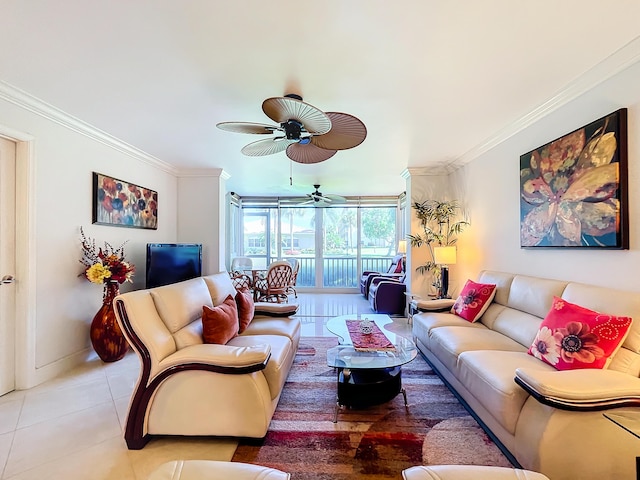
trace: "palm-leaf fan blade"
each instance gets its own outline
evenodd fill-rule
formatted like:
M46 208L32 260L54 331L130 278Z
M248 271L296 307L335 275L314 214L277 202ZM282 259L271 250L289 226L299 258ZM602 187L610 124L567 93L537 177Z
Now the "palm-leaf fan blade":
M303 124L307 131L315 135L321 135L330 131L332 127L330 118L323 112L317 108L303 101L288 97L273 97L265 100L261 106L265 114L274 121L280 124L287 122L289 120L295 120Z
M352 148L362 143L368 134L365 125L357 118L349 114L334 112L328 112L325 114L330 118L332 125L331 129L328 133L321 135L312 137L311 142L318 147L331 150L342 150Z
M287 147L291 145L291 142L281 139L277 140L271 139L264 139L249 144L242 148L241 152L248 156L260 156L269 155L281 152L287 149Z
M222 122L215 125L219 128L226 131L237 133L260 134L271 134L278 129L276 126L266 124L247 122Z
M336 150L328 150L317 147L311 143L306 144L298 143L293 143L288 146L286 150L287 156L292 160L298 163L305 164L309 164L318 163L326 160L335 155Z

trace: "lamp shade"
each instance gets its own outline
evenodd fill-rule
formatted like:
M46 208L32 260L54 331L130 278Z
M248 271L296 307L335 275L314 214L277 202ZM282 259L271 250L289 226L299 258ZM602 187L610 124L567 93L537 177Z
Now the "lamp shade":
M399 240L398 244L398 248L397 253L400 254L405 254L407 251L407 241L405 240Z
M439 265L447 265L456 264L457 259L456 250L456 246L442 246L440 247L434 247L434 262Z

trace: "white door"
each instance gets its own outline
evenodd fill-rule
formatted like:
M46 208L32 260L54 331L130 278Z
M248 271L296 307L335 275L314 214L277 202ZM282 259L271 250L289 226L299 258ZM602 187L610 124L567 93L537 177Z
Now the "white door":
M0 396L15 389L15 284L12 279L15 274L15 176L16 158L16 143L0 136Z

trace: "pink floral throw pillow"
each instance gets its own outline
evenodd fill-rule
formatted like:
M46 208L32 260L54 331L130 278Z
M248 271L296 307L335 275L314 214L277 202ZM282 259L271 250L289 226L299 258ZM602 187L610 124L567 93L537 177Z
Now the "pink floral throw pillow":
M618 349L628 334L632 321L630 317L620 317L596 312L566 301L558 297L554 297L553 305L541 325L528 353L560 370L581 369L589 368L602 369L606 367L610 358Z
M484 313L494 298L496 291L496 284L484 284L478 283L468 280L464 286L459 296L453 306L451 312L467 320L472 323L478 320Z

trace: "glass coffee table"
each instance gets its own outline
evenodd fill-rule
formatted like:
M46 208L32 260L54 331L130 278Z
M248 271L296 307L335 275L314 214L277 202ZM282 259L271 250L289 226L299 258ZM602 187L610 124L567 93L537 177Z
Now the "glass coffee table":
M326 326L328 330L339 338L339 345L327 351L327 365L338 370L337 387L337 401L333 423L337 422L337 415L341 407L356 408L363 408L388 402L402 392L407 407L406 390L402 387L401 374L401 366L413 360L418 355L415 343L410 339L394 333L386 327L393 325L393 321L388 315L378 314L354 314L336 317L329 320ZM352 343L346 320L365 320L373 321L394 346L393 350L367 351L356 350Z

